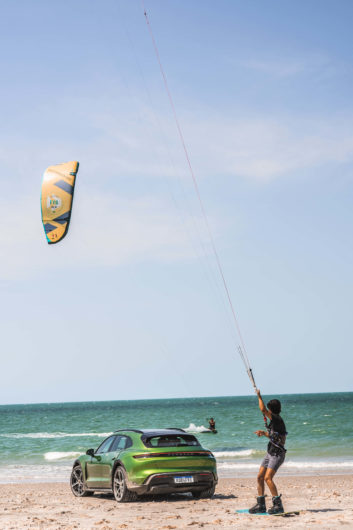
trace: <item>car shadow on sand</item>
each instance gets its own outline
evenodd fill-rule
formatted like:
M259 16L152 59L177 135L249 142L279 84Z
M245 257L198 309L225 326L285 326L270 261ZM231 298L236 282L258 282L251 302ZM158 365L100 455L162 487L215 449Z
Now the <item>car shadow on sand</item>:
M227 500L228 499L234 499L239 498L236 495L232 494L218 494L216 492L212 498L213 499Z
M132 504L136 503L155 502L185 502L196 501L198 502L203 500L212 501L212 499L224 500L231 499L236 499L237 497L232 494L227 495L221 494L216 494L210 499L195 499L191 494L185 493L186 494L179 493L181 494L155 495L141 495L135 500L131 502ZM96 493L92 498L111 500L116 502L114 497L112 493Z

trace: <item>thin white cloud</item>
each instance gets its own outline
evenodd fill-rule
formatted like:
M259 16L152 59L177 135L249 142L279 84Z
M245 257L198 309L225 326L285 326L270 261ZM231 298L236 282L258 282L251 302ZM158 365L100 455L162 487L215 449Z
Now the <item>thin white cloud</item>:
M114 266L125 263L188 260L196 258L192 240L199 240L194 227L183 226L177 209L162 201L160 191L154 195L156 176L172 187L178 177L183 179L188 192L192 193L188 170L171 114L147 107L142 101L114 94L106 97L103 105L93 99L69 99L49 112L47 119L55 125L55 136L39 134L29 137L27 132L8 133L1 138L0 175L2 186L2 204L0 210L0 278L18 278L38 273L49 267ZM215 179L222 175L265 183L299 172L315 172L329 164L337 165L353 161L353 117L332 115L316 117L281 115L276 116L236 114L232 117L195 105L192 113L180 113L180 118L196 175L200 180L204 177ZM39 199L41 176L46 166L77 158L80 162L80 201L75 201L73 220L69 235L61 245L50 246L46 244L39 216ZM38 116L47 116L36 108L28 111L28 124ZM123 182L124 178L142 185L144 189L132 189ZM199 207L195 205L190 208L194 216L199 217ZM67 120L69 113L73 124L68 129ZM213 228L217 221L213 219L210 224ZM44 121L39 129L46 130Z
M41 174L48 165L72 159L78 159L85 170L85 178L98 189L107 183L114 188L113 178L142 178L146 186L156 178L169 179L182 178L187 183L190 175L172 117L167 115L158 115L141 104L134 114L120 106L108 112L95 108L92 101L91 112L85 115L83 108L71 101L69 107L78 114L74 117L89 134L76 134L71 138L64 127L59 141L44 137L31 139L19 137L14 141L5 136L2 140L0 179L4 179L7 186L21 177L27 187L31 176L37 175L39 184ZM236 114L232 117L221 115L209 109L201 109L195 106L193 114L180 113L180 119L196 175L201 179L205 177L216 178L222 175L236 176L266 182L302 170L312 170L331 163L338 164L353 161L353 115L304 116L278 115L277 116Z
M261 118L229 120L213 118L211 122L207 120L197 122L189 125L190 130L189 135L193 144L193 153L198 167L208 176L212 171L215 175L221 174L234 175L264 182L299 171L314 170L327 164L340 164L353 160L353 117L330 117L326 120L293 118L287 116L277 119L265 117Z
M317 53L308 53L304 56L296 57L290 56L286 57L282 54L278 57L264 57L249 59L245 61L241 62L241 66L247 69L252 70L270 76L281 78L290 78L304 75L308 76L315 75L322 77L327 77L338 73L336 71L343 69L343 65L338 64L338 62L333 60L328 56Z
M282 78L295 76L302 73L306 72L307 68L307 64L303 61L295 61L287 62L271 60L270 61L250 60L242 64L245 68L278 77Z
M45 239L38 206L38 197L34 196L15 198L10 202L1 201L0 207L0 279L18 279L40 274L48 269L83 268L95 266L112 267L130 263L147 262L166 262L196 259L189 232L183 228L176 210L170 208L168 204L150 197L135 199L126 199L113 194L104 194L87 188L80 190L80 200L75 200L72 220L68 236L60 243L49 246Z

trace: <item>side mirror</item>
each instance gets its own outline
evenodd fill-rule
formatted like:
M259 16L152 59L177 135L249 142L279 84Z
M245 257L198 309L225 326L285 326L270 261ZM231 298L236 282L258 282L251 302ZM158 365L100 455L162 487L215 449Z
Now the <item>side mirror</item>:
M89 449L86 451L86 455L93 457L94 457L94 449Z

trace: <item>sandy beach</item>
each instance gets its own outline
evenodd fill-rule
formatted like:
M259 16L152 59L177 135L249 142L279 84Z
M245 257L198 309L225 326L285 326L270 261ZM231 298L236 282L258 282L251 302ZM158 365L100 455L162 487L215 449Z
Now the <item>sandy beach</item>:
M107 495L96 494L92 497L82 498L74 498L68 485L62 483L40 484L12 484L0 486L0 529L72 529L76 528L110 530L123 528L134 529L152 529L165 530L195 528L235 528L239 529L258 528L321 528L330 529L342 527L353 528L353 508L352 497L353 475L340 476L292 477L278 477L277 482L280 490L283 494L283 500L286 511L293 510L301 510L300 515L289 518L264 516L250 516L246 514L236 514L235 510L249 507L253 504L255 493L255 479L246 478L228 479L220 479L214 499L196 501L187 496L179 496L157 499L145 498L137 502L118 505L113 498Z

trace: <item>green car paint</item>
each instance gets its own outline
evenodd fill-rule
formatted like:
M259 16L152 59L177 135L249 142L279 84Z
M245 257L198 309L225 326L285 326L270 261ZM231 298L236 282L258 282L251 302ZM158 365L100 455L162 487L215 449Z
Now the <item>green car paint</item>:
M119 430L104 440L96 450L89 449L86 454L80 456L74 463L70 481L72 492L77 496L91 495L96 491L113 491L115 497L118 502L130 501L142 494L150 494L191 492L195 498L207 498L212 497L218 479L215 458L211 452L203 448L195 437L180 429L165 429L163 430Z

